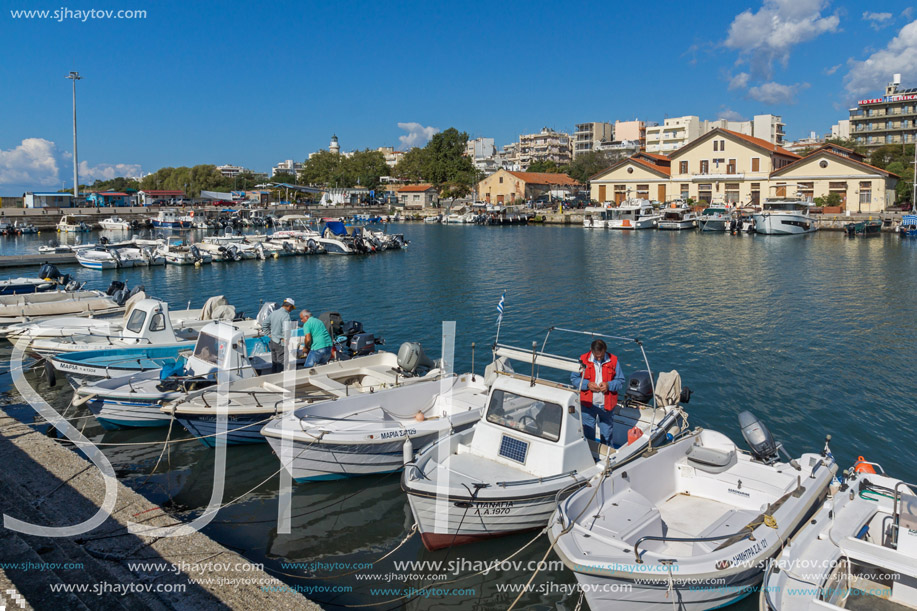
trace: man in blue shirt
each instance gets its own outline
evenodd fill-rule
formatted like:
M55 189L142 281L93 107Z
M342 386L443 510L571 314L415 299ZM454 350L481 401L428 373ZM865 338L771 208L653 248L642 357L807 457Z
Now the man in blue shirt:
M304 348L309 351L303 366L307 368L326 363L331 359L332 339L325 326L321 321L311 315L310 311L305 309L300 312L300 318L303 324L301 329L297 330L297 335L304 337Z
M272 364L272 373L276 373L283 370L284 360L284 352L285 328L286 324L291 322L289 314L295 308L295 301L291 298L286 298L283 302L280 308L273 311L262 325L263 333L269 337L269 347L271 352Z

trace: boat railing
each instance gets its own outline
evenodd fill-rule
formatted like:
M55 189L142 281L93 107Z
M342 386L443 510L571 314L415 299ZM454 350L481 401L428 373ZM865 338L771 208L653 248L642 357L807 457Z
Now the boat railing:
M895 532L894 540L897 548L898 533L900 533L901 506L902 496L914 497L914 490L917 490L917 485L909 483L903 481L899 481L894 488L893 512L892 513L893 524L892 526ZM906 487L906 491L900 489Z
M749 525L737 532L714 536L706 537L672 537L664 535L659 536L655 535L646 535L637 540L634 546L635 560L636 564L644 564L640 553L640 545L646 541L668 541L694 543L695 542L708 542L726 540L738 537L737 542L746 539L755 542L754 531L753 527Z
M522 486L568 478L574 478L578 472L576 469L567 472L544 477L539 477L522 480L495 482L495 486L505 488L513 486Z

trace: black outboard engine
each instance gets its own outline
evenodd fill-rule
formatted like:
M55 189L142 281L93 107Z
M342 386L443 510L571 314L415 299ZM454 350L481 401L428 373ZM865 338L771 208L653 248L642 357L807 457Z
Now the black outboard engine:
M145 290L145 289L144 285L136 285L130 292L128 296L128 298L132 297L138 293Z
M371 354L375 352L375 348L377 341L373 333L356 333L349 337L349 349L353 356L358 356Z
M101 236L99 240L99 244L104 245L108 244L110 242L109 241L108 237L104 236Z
M106 291L106 295L113 296L116 292L125 288L125 283L121 281L113 280L110 285Z
M111 296L113 301L119 306L123 306L127 300L129 298L130 294L128 290L124 288L118 290Z
M629 377L627 383L627 388L625 394L625 403L635 402L644 404L648 404L652 401L653 389L651 375L649 371L643 370L639 370L632 373Z
M420 343L418 342L405 342L400 346L397 357L397 364L406 375L412 375L417 374L419 369L433 369L437 364L426 356Z
M762 422L749 411L743 411L738 416L739 423L743 437L748 445L754 458L766 464L771 464L779 460L778 452L783 453L794 468L798 471L800 467L797 461L790 458L780 443L776 442L770 432Z
M61 277L61 273L55 265L46 263L41 266L39 273L39 277L47 279L56 280Z

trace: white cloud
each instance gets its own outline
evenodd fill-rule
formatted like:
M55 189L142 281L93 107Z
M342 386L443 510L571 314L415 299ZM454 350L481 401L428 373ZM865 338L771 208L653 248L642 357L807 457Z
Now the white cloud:
M425 127L416 122L399 122L397 126L408 133L399 137L402 150L409 150L410 148L424 146L440 129L433 127Z
M59 172L58 159L61 153L57 149L55 143L41 138L25 138L17 147L7 150L0 149L0 185L21 185L54 186L58 184L58 176Z
M88 184L96 180L109 180L118 177L136 177L141 175L141 166L138 164L99 164L95 166L91 166L85 161L81 161L79 165L79 174L80 182L84 184Z
M795 103L795 97L798 91L809 87L809 83L786 85L771 81L750 88L747 93L748 97L755 100L763 103L775 105L780 104L791 104Z
M912 21L901 29L885 48L874 52L863 61L852 60L848 62L850 69L845 77L845 86L848 92L853 95L883 91L893 74L900 73L913 82L917 77L917 21Z
M731 78L729 84L728 88L731 90L736 89L744 89L748 84L750 77L749 73L743 72L737 74Z
M825 71L824 71L826 75L832 75L838 71L842 66L842 64L838 64L831 67L825 69Z
M863 20L869 21L872 28L878 30L889 25L891 25L892 13L886 12L879 13L875 12L864 12L862 15Z
M717 116L718 119L724 119L730 121L746 121L746 118L740 113L729 108L721 107L721 108Z
M749 9L736 16L730 26L724 46L738 51L749 60L752 74L761 78L770 79L773 73L773 63L778 60L785 66L789 59L792 47L811 40L825 33L838 31L839 19L837 15L825 16L821 14L827 3L823 0L765 0L756 13Z

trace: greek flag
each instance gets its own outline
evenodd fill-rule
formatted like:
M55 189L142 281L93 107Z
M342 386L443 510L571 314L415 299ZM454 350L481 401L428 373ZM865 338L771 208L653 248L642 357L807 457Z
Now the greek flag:
M498 325L502 322L503 310L504 312L505 293L506 291L504 290L502 295L497 306L498 316L497 323Z

